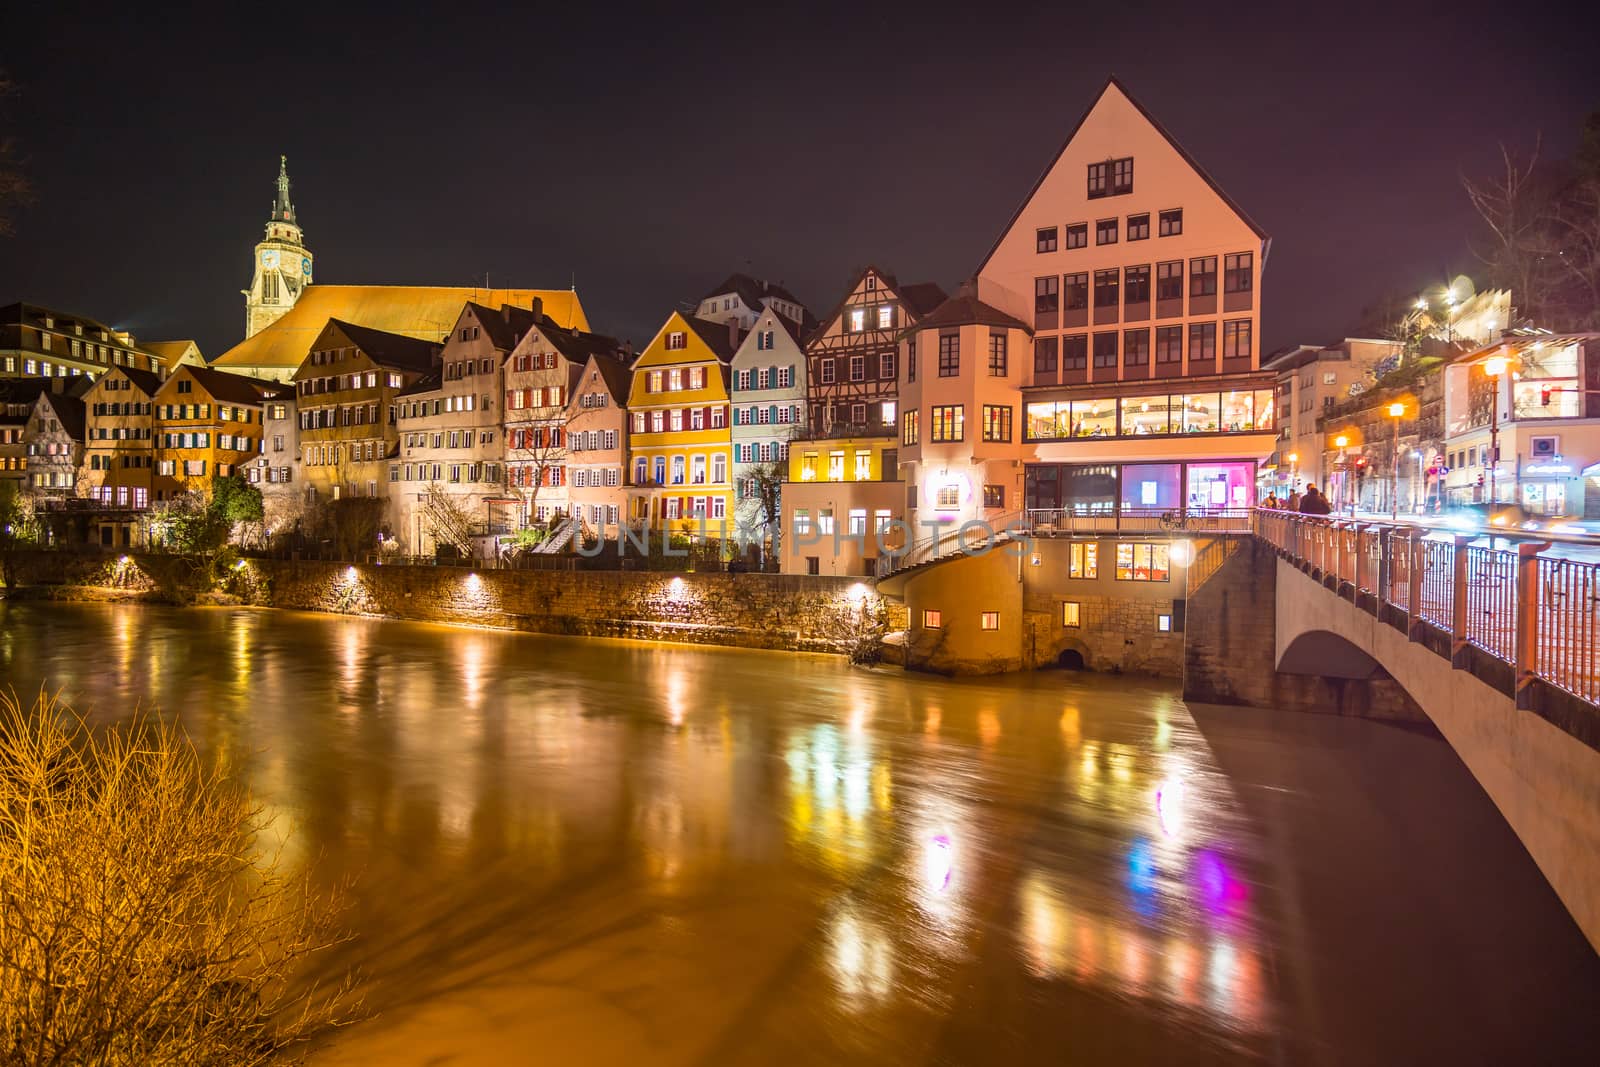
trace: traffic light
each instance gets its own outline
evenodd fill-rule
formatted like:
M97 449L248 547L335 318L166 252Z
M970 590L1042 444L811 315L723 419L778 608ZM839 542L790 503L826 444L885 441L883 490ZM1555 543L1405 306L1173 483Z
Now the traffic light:
M1540 387L1540 401L1542 406L1550 407L1552 396L1552 387L1547 385Z
M1355 461L1355 471L1357 478L1363 478L1367 472L1367 458L1364 456L1358 456Z
M1480 488L1484 486L1485 482L1485 476L1480 472L1477 476L1476 485Z

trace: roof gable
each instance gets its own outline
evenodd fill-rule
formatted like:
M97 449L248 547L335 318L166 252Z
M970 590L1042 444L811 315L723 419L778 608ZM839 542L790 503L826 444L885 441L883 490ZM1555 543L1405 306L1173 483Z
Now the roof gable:
M865 293L886 294L908 314L898 328L914 325L916 320L929 313L947 298L943 288L932 282L915 283L902 287L894 275L869 264L859 272L842 298L828 314L822 318L806 339L808 343L823 337L840 333L839 327L846 309L852 305L862 303ZM868 288L868 279L872 279L872 288Z
M1088 151L1079 162L1097 161L1121 154L1120 148L1107 152L1090 149L1087 142L1115 141L1118 131L1126 129L1130 122L1139 122L1154 132L1172 153L1204 182L1230 212L1265 244L1269 237L1220 186L1156 118L1128 92L1114 74L1072 128L1062 146L1053 157L1001 231L977 268L980 275L1047 183L1053 184L1058 169L1070 164L1065 158L1078 147ZM1106 198L1105 215L1119 214L1116 197ZM1076 172L1060 176L1064 180L1077 184L1080 176ZM1139 188L1136 155L1135 189ZM1057 222L1069 222L1078 220L1061 219Z

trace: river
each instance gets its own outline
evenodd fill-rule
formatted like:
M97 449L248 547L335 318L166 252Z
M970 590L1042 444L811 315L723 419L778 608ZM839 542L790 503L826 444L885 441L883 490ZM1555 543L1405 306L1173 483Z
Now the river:
M233 753L261 799L295 825L289 852L327 881L351 882L353 947L377 1013L317 1057L320 1064L752 1064L1600 1062L1600 962L1472 778L1439 738L1373 722L1184 704L1164 683L1058 672L958 681L849 667L829 657L527 635L263 610L0 603L0 678L25 695L43 685L104 721L143 706L177 717L202 747Z

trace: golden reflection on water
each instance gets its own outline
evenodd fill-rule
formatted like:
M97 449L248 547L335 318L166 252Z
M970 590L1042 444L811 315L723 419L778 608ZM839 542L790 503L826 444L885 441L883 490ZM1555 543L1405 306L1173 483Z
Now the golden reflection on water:
M592 642L562 642L466 630L236 612L220 618L214 649L203 632L174 628L153 641L146 616L117 611L102 621L121 686L151 683L137 665L149 656L153 694L213 725L216 744L255 754L251 777L276 807L307 819L295 856L347 849L351 868L386 855L402 880L409 865L448 882L513 856L550 881L596 863L661 909L804 881L817 937L809 956L836 1008L853 1014L873 1005L958 1003L957 973L1000 943L1019 974L1197 1012L1244 1031L1268 1025L1268 989L1255 908L1230 835L1235 804L1181 709L1111 690L1115 715L1103 715L1097 697L1007 683L956 685L846 669L830 661ZM714 943L716 903L674 921ZM230 659L215 690L215 658Z

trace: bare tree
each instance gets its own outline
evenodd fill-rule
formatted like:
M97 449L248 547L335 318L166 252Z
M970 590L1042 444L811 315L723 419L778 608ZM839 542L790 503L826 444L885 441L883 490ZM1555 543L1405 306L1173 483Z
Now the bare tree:
M1531 311L1543 308L1551 261L1551 200L1538 178L1541 138L1524 160L1501 143L1502 171L1497 177L1476 180L1461 177L1466 194L1488 230L1488 241L1473 251L1490 270L1492 283L1508 286L1521 306Z
M314 890L307 872L288 865L262 807L172 727L151 719L99 730L42 694L32 708L0 695L0 1062L26 1067L48 1064L263 1064L301 1060L316 1037L355 1018L360 1010L349 978L325 989L309 982L304 967L340 941L341 896Z
M1582 320L1569 325L1587 328L1600 327L1600 175L1582 177L1560 198L1552 214L1552 229L1559 246L1556 260L1567 277L1580 291L1575 302L1575 317Z
M747 499L751 505L752 528L762 538L764 559L769 552L774 558L780 554L781 521L781 490L787 471L787 463L775 459L760 462L743 470L752 494Z
M524 509L524 524L531 523L536 512L538 496L551 470L564 467L568 456L565 427L558 419L519 429L508 440L506 464L508 486L522 501ZM510 473L514 466L528 470L528 478L513 478Z

